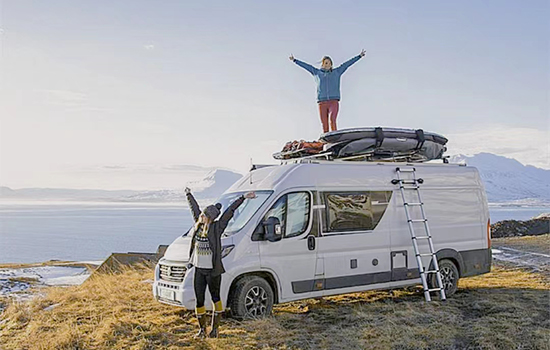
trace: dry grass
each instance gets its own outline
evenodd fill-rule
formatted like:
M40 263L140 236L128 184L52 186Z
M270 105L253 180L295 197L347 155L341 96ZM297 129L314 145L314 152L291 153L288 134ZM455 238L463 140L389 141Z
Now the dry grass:
M425 303L421 294L413 289L390 292L367 292L280 305L275 308L274 316L263 320L240 322L228 319L223 320L221 339L196 341L191 338L197 328L192 313L156 302L152 297L151 285L142 281L153 278L151 267L142 266L117 275L98 275L79 286L64 288L49 288L47 295L27 303L11 304L0 317L0 349L263 349L550 349L549 285L541 276L518 269L496 267L491 274L462 280L457 294L445 302ZM60 304L49 311L43 309L54 304Z

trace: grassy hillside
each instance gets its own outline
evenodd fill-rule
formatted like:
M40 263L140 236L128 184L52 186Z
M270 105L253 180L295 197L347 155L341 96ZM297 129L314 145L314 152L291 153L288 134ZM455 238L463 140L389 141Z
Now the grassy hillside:
M220 339L199 341L191 339L197 328L192 313L158 303L152 298L151 285L145 280L152 279L151 267L141 266L134 269L128 269L119 275L98 275L79 286L64 288L50 288L46 297L22 304L10 304L0 318L0 349L258 349L423 349L456 349L471 348L502 349L548 349L550 342L549 283L544 276L515 269L496 267L491 274L462 280L457 294L445 302L424 303L422 295L413 289L390 292L368 292L281 305L275 308L274 316L268 319L243 322L224 319Z

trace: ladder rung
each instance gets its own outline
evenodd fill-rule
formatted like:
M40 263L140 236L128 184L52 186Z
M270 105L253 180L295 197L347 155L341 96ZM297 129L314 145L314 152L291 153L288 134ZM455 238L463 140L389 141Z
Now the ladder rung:
M429 220L425 219L410 219L407 221L412 222L426 222Z
M403 168L405 169L400 168L396 168L396 171L401 172L415 172L415 168Z
M401 180L397 180L402 184L406 184L415 185L418 183L416 180L409 180L399 179Z
M407 187L401 186L401 189L406 190L418 190L419 188L418 186L412 187Z
M428 253L419 253L415 255L418 256L422 256L420 257L425 256L433 256L436 254Z
M422 203L404 203L404 205L411 206L421 206L424 204Z
M440 291L443 289L441 288L432 288L434 289L429 289L426 291L431 292Z
M440 271L438 270L429 270L422 272L426 274L431 273L436 273Z
M430 236L415 236L411 238L415 239L429 239L432 237Z

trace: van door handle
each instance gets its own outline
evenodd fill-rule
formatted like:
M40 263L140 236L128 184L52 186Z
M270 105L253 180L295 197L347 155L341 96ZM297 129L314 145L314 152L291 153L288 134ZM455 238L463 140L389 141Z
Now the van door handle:
M308 237L308 249L311 250L315 250L315 237L311 235L309 236Z

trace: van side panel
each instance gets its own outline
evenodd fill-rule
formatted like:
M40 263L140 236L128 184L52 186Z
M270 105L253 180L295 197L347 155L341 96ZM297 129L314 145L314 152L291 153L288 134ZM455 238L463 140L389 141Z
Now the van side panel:
M417 177L423 178L424 182L420 187L420 193L424 209L435 250L438 254L438 259L447 258L455 261L462 277L466 277L489 272L491 264L491 252L488 248L487 233L488 208L484 191L477 170L473 168L449 169L442 168L429 172L425 168L417 167ZM402 198L400 191L396 188L389 210L393 218L392 223L392 251L408 250L408 266L417 268L417 264ZM418 219L422 218L421 207L409 207L410 219ZM424 223L412 223L417 236L425 235ZM407 191L406 201L417 202L418 198L415 191ZM429 252L428 242L424 240L418 241L420 251ZM423 266L431 266L430 257L423 257Z

